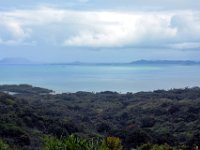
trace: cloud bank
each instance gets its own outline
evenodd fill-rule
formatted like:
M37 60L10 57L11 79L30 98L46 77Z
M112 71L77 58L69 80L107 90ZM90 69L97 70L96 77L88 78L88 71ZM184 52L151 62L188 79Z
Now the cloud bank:
M69 10L57 8L43 7L32 9L23 9L0 11L0 45L21 45L25 44L36 45L48 45L64 47L75 47L98 48L121 48L125 47L134 48L163 48L186 49L196 49L200 47L200 12L198 11L187 10L171 11L131 11L127 12L121 11L99 11L77 10Z

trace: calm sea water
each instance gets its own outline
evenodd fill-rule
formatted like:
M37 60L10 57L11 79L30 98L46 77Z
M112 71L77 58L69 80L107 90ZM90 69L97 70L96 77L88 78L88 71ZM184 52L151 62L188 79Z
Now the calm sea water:
M164 89L189 87L196 86L200 86L200 66L131 66L129 65L125 66L87 65L24 65L0 65L0 84L24 84L24 83L51 89L58 92L65 92L88 91L94 91L94 92L110 90L124 93L129 92L148 91L156 89Z

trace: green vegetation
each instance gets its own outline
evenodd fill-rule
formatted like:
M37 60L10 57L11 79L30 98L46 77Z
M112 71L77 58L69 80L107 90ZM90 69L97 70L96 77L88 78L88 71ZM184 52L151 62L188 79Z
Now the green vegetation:
M10 146L2 140L0 138L0 150L11 150Z
M108 137L104 139L106 140L100 139L89 139L89 140L73 135L67 137L58 139L58 138L48 136L44 138L44 145L43 149L46 150L122 150L122 146L121 141L119 138L113 137Z
M148 145L152 149L195 149L196 146L200 146L200 88L196 87L192 88L174 89L168 91L162 90L157 90L153 92L140 92L135 94L131 93L121 94L114 92L107 91L98 93L83 92L58 94L52 95L49 90L25 85L15 86L0 86L0 135L0 145L9 145L20 150L41 150L45 144L46 149L48 146L53 147L65 144L69 146L70 140L78 139L74 144L82 145L81 147L94 145L91 149L97 148L101 148L102 143L111 149L122 149L120 145L122 144L124 149L129 150L133 148L147 149ZM3 91L10 91L18 93L11 95L3 93ZM44 142L44 137L46 137L46 145ZM117 137L110 139L105 137ZM76 135L76 137L70 136L71 135Z
M105 143L104 150L122 150L123 149L122 144L120 139L116 137L108 137L105 139Z
M183 147L174 147L170 146L167 144L160 145L154 144L156 145L150 144L145 144L141 145L139 148L138 146L138 150L186 150L186 147L182 146Z

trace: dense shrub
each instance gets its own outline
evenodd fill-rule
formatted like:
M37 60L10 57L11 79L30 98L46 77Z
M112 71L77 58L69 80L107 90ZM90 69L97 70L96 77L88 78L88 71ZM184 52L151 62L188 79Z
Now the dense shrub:
M11 150L10 146L4 142L4 141L0 139L0 150Z
M105 143L104 150L122 150L123 149L122 144L120 139L116 137L108 137L105 139Z
M103 140L104 139L87 139L81 138L77 136L73 135L66 137L62 137L59 139L54 137L48 136L47 135L44 139L43 150L122 150L123 148L120 139L115 137L108 137Z
M167 144L171 146L185 145L190 149L196 145L200 146L199 140L200 122L200 88L173 89L168 91L163 90L159 90L152 92L145 92L121 94L114 92L107 91L98 93L82 92L58 94L50 94L51 90L42 89L26 85L13 85L8 86L0 86L0 138L6 139L7 144L17 146L20 150L37 149L41 148L41 138L45 135L51 135L57 137L67 136L72 134L76 134L90 139L92 137L103 137L112 136L121 138L124 149L136 148L141 145L147 143L153 143L161 145ZM10 91L18 93L15 95L4 94L3 91Z

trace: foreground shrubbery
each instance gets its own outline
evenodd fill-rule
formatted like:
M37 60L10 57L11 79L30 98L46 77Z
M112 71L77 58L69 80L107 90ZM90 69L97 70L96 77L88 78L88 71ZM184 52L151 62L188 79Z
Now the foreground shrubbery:
M0 86L0 138L4 140L4 144L6 143L21 150L42 150L42 138L46 135L51 135L55 137L67 136L74 134L80 135L83 137L106 137L111 136L118 137L122 140L123 148L129 150L132 148L136 148L147 143L159 144L150 147L156 149L166 147L165 143L171 146L170 148L179 145L185 145L189 150L196 145L200 146L200 88L196 87L195 88L175 89L167 91L161 90L157 90L153 92L146 92L119 94L120 93L106 91L97 93L84 92L55 94L49 94L50 90L41 89L23 85L19 86L16 85L12 86ZM10 91L18 93L17 95L12 95L6 94L2 91ZM60 144L60 138L58 142Z
M116 137L108 137L104 139L87 139L83 138L73 135L66 137L58 139L58 138L50 136L46 136L44 139L44 143L43 150L123 150L121 139L120 139ZM159 144L154 144L146 143L148 144L144 144L136 148L138 150L189 150L187 149L194 150L198 150L198 147L195 145L189 148L185 146L173 146L175 147L170 146L167 144L157 145Z
M116 137L108 137L104 139L100 138L96 138L88 139L79 137L75 135L69 135L71 136L58 138L53 136L45 136L43 139L43 145L42 150L123 150L121 139L120 139ZM148 144L144 144L136 148L138 150L189 150L187 149L194 150L198 150L198 146L194 145L193 146L189 148L185 146L177 146L173 147L168 145L169 144L157 145L159 144L154 144L146 143ZM13 148L12 148L6 143L2 140L0 138L0 150L18 150Z
M194 144L193 146L189 147L182 145L184 146L173 146L175 147L170 146L167 144L160 145L156 144L152 144L148 143L149 144L144 144L140 146L139 146L137 150L199 150L198 146Z
M10 146L2 140L0 138L0 150L11 150Z
M162 145L158 145L148 144L143 144L142 146L138 147L138 150L185 150L185 148L184 147L180 148L176 147L172 147L166 144Z
M58 139L59 138L48 136L44 138L44 145L43 150L122 150L122 146L121 141L119 138L113 137L108 137L103 140L104 139L91 139L89 140L73 135L67 137Z

